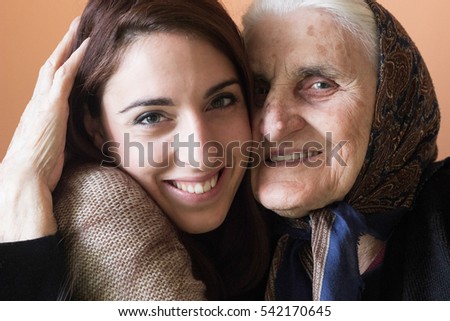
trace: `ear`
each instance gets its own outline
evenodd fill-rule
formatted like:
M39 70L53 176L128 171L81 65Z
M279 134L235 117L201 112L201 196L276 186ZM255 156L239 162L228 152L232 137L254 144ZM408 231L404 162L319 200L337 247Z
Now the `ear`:
M86 110L84 117L84 125L88 134L89 134L94 144L97 148L101 150L103 145L104 144L106 140L105 139L104 129L100 117L95 117L97 118L92 117L90 113Z

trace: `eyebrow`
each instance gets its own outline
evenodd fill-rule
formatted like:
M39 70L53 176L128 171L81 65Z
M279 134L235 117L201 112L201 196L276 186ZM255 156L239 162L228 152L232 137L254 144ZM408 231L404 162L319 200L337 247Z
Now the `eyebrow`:
M342 73L332 66L328 65L312 65L310 66L300 67L296 69L289 73L292 78L299 79L303 79L309 76L321 76L334 79L342 77L343 75ZM255 81L259 81L270 82L264 74L260 73L255 73L254 76Z
M126 112L130 110L131 109L138 107L151 106L174 106L174 104L172 100L167 98L158 98L154 99L141 99L134 102L119 112L121 114Z
M227 87L235 84L240 85L240 83L236 78L232 78L232 79L227 80L220 83L208 89L203 98L205 99L209 97L215 93Z
M171 99L167 98L157 98L153 99L149 98L150 99L141 99L134 102L120 111L119 110L119 114L122 114L132 109L137 107L154 106L173 106L175 105ZM209 97L215 93L229 86L236 84L240 85L240 82L235 78L233 78L222 82L208 89L203 98L205 99Z
M293 74L294 75L299 78L303 78L309 76L323 76L331 78L337 78L341 76L342 76L342 74L332 66L328 65L315 65L313 66L301 67L295 70Z

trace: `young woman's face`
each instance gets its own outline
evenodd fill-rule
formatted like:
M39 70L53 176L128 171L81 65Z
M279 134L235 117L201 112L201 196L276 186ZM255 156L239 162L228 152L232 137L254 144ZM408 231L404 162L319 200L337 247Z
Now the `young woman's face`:
M203 40L179 34L156 33L140 37L126 50L119 68L107 83L103 94L101 124L99 132L104 142L113 141L116 147L109 149L116 158L116 162L142 186L179 228L190 233L203 233L217 228L224 220L243 176L248 155L238 148L245 141L251 141L251 135L245 102L238 77L231 62L219 51Z

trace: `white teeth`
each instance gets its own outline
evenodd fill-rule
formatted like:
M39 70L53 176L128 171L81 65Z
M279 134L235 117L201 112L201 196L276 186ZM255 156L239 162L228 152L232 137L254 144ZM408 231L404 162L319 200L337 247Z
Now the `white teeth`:
M219 174L216 174L215 176L208 180L204 182L180 182L174 181L173 180L172 185L179 189L192 194L201 194L205 193L209 191L216 186Z
M198 184L196 184L194 188L194 192L197 194L201 194L204 193L204 190L202 185Z
M291 154L279 156L274 156L269 159L273 162L288 161L286 162L290 161L307 158L315 156L321 153L318 151L312 151L314 152L309 152L305 153L299 152Z
M216 186L218 178L218 175L217 175L212 178L210 184L212 189L213 188Z
M271 161L275 162L282 161L291 161L296 159L300 159L300 155L299 154L290 154L292 155L276 156L271 158ZM298 158L297 156L298 155Z
M210 188L212 188L210 183L208 180L203 187L203 191L206 192L210 190L212 189Z

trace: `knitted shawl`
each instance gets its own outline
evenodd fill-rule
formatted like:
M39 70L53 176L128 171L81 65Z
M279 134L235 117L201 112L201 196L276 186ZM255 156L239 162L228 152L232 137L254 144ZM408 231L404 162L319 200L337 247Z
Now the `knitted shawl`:
M108 168L90 164L67 167L53 196L54 202L54 211L65 248L67 270L68 274L65 295L78 300L206 300L205 287L202 282L194 278L189 255L179 240L176 228L140 186L128 175L116 168Z

